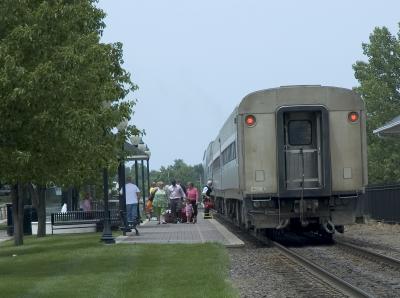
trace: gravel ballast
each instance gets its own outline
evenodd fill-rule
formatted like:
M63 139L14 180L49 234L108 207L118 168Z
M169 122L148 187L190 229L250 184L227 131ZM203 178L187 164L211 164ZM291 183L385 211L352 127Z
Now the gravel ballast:
M245 247L228 249L231 260L231 277L233 285L238 289L241 297L327 297L340 296L316 278L298 267L290 260L283 256L274 247L266 247L256 242L253 238L230 226L229 228L245 242ZM317 245L305 248L305 256L312 258L323 267L330 269L350 282L354 282L356 286L366 287L373 293L383 297L396 297L400 295L400 274L389 270L383 266L355 256L349 256L333 245ZM337 234L335 237L395 258L400 258L400 225L394 225L375 222L369 222L365 224L357 224L345 227L345 235ZM362 277L357 280L356 275ZM369 289L367 284L372 284ZM377 286L372 285L376 282Z

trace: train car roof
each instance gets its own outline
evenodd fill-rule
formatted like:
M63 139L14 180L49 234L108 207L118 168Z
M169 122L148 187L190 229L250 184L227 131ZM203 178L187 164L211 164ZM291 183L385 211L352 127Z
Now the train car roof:
M349 89L337 87L314 85L295 85L293 86L283 86L276 88L261 90L253 92L244 97L238 107L238 114L255 113L272 113L282 106L305 105L323 105L329 110L365 110L365 104L359 95L355 92Z

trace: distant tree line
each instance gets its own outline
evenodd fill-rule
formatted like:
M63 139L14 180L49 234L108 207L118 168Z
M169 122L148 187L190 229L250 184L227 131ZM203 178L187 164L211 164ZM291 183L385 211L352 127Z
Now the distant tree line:
M150 181L162 181L166 183L166 184L170 184L172 179L178 180L185 184L189 182L193 182L197 187L200 187L200 184L204 182L202 181L203 173L203 169L201 164L196 165L192 166L188 165L181 159L175 159L174 164L166 167L162 166L159 171L151 171L150 176Z

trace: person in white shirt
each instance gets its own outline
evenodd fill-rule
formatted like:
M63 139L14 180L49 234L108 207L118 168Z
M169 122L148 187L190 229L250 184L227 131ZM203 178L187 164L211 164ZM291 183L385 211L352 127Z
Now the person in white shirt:
M126 202L127 216L128 224L132 225L134 221L138 222L138 205L140 197L140 191L138 187L132 182L132 177L128 176L127 178L127 182L125 186L126 194Z
M182 188L176 182L176 180L172 179L171 184L168 188L169 192L170 205L171 213L173 216L173 220L176 224L180 219L180 205L182 198L186 198L186 196Z

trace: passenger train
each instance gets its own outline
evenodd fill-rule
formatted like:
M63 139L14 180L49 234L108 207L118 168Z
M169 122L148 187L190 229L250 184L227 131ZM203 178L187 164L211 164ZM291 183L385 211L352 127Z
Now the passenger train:
M315 232L329 237L336 231L343 232L345 225L355 222L355 211L360 194L364 193L367 182L367 157L365 105L360 96L351 90L341 88L309 85L311 86L286 86L254 92L244 97L225 122L216 138L210 142L203 155L204 178L213 180L213 197L215 210L239 226L252 231L273 233L288 230Z

